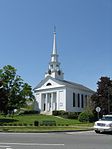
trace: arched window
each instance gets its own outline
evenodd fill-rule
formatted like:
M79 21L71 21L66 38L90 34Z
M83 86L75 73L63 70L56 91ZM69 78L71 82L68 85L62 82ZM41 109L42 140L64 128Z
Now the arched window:
M46 87L47 86L53 85L51 83L47 83Z

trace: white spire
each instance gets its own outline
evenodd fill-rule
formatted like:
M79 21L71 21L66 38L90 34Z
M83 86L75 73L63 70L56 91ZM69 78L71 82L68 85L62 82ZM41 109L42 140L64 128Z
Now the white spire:
M51 62L58 62L58 57L56 43L56 27L54 25L54 31L53 35L54 33L53 42L53 46L51 58Z
M57 54L57 53L56 40L56 27L54 25L54 33L53 46L53 50L52 54Z
M60 63L58 61L58 57L56 43L56 28L54 25L54 31L53 35L54 33L53 38L53 47L51 57L51 62L50 60L48 71L45 75L45 77L49 76L49 75L54 78L61 79L63 79L63 73L60 69Z

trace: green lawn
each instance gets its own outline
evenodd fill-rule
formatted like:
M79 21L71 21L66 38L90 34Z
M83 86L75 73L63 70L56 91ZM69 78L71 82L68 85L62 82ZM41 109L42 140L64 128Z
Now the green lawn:
M32 115L19 115L21 116L17 115L19 116L14 115L13 117L8 117L10 116L5 117L1 115L0 114L0 119L3 119L8 121L9 119L9 123L10 121L14 121L10 123L17 123L17 124L19 123L34 124L34 121L39 121L39 123L40 123L45 120L52 120L56 121L56 125L68 125L72 126L79 125L90 125L90 126L93 124L89 123L84 123L80 122L76 119L67 119L63 118L50 115L38 115L34 114Z
M6 131L23 132L34 132L51 131L56 131L73 130L83 130L91 128L93 125L93 123L82 123L75 119L65 119L63 118L50 115L38 115L35 114L31 115L20 115L22 116L18 115L19 116L14 115L13 117L5 117L1 115L0 116L0 123L4 123L6 125L0 126L0 131ZM35 127L34 125L34 121L38 121L40 125L43 121L51 121L51 120L56 122L56 126L41 126Z

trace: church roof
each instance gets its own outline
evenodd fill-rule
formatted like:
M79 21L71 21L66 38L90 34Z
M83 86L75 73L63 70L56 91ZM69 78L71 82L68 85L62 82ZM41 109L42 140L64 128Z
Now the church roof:
M87 87L83 85L69 81L65 80L59 80L62 82L66 84L67 86L67 84L70 85L71 85L78 88L86 90L93 92L94 92L94 91Z
M38 89L38 88L42 88L41 87L46 81L50 79L62 85L69 86L69 87L76 88L88 91L90 92L94 92L94 91L87 87L83 85L76 83L70 81L57 79L50 76L47 77L40 82L34 89L34 91Z

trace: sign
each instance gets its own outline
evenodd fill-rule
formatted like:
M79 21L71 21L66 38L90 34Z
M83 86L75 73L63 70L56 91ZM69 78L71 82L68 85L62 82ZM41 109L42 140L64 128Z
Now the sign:
M59 104L61 108L63 105L63 103L61 102Z
M96 112L100 112L101 110L101 108L100 107L96 107Z

